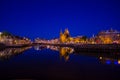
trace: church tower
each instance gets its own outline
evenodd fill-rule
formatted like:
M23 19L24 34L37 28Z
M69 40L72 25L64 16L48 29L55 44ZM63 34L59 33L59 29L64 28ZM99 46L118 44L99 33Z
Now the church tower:
M64 34L65 36L66 34L66 38L70 37L69 31L66 27Z
M67 42L68 38L70 37L68 29L65 29L64 34L61 29L60 34L60 42L63 43Z
M62 29L60 32L60 40L59 38L60 42L60 43L64 43L66 41L66 37L65 36L62 32Z

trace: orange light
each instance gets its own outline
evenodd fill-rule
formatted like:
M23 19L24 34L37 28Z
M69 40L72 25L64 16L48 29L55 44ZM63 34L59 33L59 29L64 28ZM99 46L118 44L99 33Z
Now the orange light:
M120 60L118 60L118 64L120 64Z

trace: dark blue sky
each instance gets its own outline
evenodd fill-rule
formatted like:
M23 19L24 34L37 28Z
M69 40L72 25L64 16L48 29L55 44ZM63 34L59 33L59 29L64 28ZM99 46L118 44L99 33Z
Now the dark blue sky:
M106 30L111 28L116 29L120 31L120 1L118 0L78 0L80 1L76 0L0 0L0 31L7 31L17 35L24 36L26 36L32 39L37 37L50 39L52 38L59 37L59 35L60 29L65 30L63 29L68 28L71 34L71 36L83 35L92 36L92 34L96 34L98 32L102 30Z

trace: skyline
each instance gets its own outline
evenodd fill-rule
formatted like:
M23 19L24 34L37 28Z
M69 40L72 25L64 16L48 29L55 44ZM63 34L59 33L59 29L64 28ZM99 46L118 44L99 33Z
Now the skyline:
M102 30L107 30L111 28L115 29L119 31L120 31L120 7L120 2L116 0L109 1L109 2L106 0L103 1L99 0L95 1L94 0L90 1L87 0L83 1L72 0L68 1L68 0L63 1L63 0L58 1L50 0L41 1L33 0L35 1L29 0L19 0L15 1L13 0L9 1L1 0L0 3L0 7L1 12L0 13L1 17L0 18L0 31L7 31L13 34L20 35L18 36L23 36L27 37L31 39L37 38L37 37L49 39L56 38L59 36L59 33L61 29L63 30L66 28L68 28L71 33L71 36L84 35L91 37L94 33L96 36L97 32L98 32Z
M61 33L64 34L64 32L68 31L70 37L81 37L81 36L84 36L88 38L91 38L96 36L102 32L104 33L120 33L120 31L116 30L116 29L112 29L112 28L107 30L102 30L96 33L96 34L91 34L92 36L88 36L83 34L83 35L76 35L76 36L73 36L71 35L71 32L69 32L69 29L67 28L63 30L61 30L59 31L59 36L50 39L56 39L60 37ZM5 35L17 36L17 37L21 37L21 38L28 38L28 39L31 39L28 37L27 36L20 36L20 35L12 34L13 33L7 32L7 31L2 31L0 32L0 36L1 34L5 34ZM46 39L46 40L50 40L44 37L40 39ZM33 39L34 40L41 37L37 37ZM111 31L113 31L111 32ZM32 40L32 39L31 40Z

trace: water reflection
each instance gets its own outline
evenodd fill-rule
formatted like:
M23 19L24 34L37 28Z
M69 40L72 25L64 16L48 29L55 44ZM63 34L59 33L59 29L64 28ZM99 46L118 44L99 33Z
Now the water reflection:
M47 49L45 48L50 49L54 51L59 51L60 57L60 59L64 58L65 61L68 61L70 57L68 57L72 54L80 55L87 56L95 57L100 60L98 61L103 64L113 64L118 65L119 64L120 66L120 53L101 53L97 52L99 53L95 53L91 52L93 53L87 52L82 52L78 50L68 47L53 46L47 45L48 46L42 45L40 46L36 46L34 47L36 51L37 50Z
M68 61L69 59L70 53L71 55L74 51L74 49L73 48L65 47L61 47L57 46L56 48L56 46L52 46L48 45L46 46L43 45L39 46L34 46L35 50L38 50L47 49L45 48L50 49L54 51L59 51L60 59L64 58L65 61Z
M70 55L74 54L79 55L87 56L94 57L100 60L99 61L99 62L105 64L113 64L118 65L119 64L120 66L120 53L95 53L91 52L93 53L87 52L82 52L76 49L75 49L68 47L53 46L47 45L48 46L42 45L41 46L39 45L35 46L34 47L35 50L38 50L47 49L45 48L50 49L54 51L58 51L59 53L60 59L65 59L63 60L68 61L70 59ZM11 58L13 56L18 55L25 51L26 50L30 49L32 47L25 47L23 48L7 48L3 50L0 50L0 60L7 60Z
M120 66L120 59L116 59L103 57L101 57L99 58L101 63L108 64L115 64L115 65L119 64Z
M21 48L7 48L3 50L0 50L0 60L7 60L11 58L13 56L20 54L26 50L30 49L32 47L25 47Z
M60 58L62 58L62 56L65 60L66 62L69 58L69 55L73 53L74 49L67 47L61 47L59 48Z

